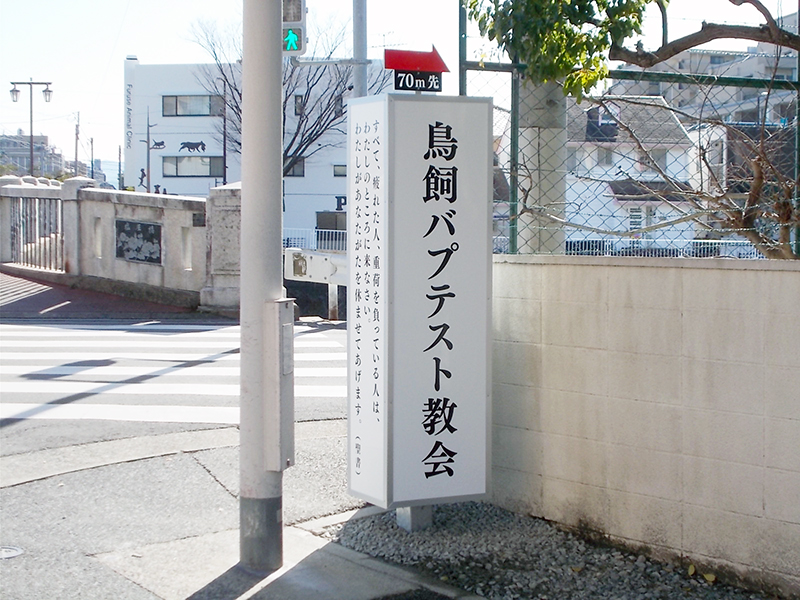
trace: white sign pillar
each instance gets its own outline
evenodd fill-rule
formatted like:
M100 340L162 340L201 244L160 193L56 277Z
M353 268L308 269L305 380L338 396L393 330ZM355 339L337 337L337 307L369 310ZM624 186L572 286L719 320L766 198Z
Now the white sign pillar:
M492 105L489 99L436 97L393 94L354 100L349 104L348 289L349 488L351 494L388 509L486 497L489 490L490 460L490 366Z

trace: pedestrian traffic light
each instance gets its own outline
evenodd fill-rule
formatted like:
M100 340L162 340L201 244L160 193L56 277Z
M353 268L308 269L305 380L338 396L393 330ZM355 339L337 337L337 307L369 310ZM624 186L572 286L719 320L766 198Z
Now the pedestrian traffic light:
M283 0L282 47L283 55L301 55L305 53L306 47L305 31L306 11L305 0Z

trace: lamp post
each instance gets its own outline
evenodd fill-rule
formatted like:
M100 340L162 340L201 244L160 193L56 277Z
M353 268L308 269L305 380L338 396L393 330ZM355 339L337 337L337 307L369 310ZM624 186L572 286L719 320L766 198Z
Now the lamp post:
M46 87L42 92L46 102L50 102L52 95L52 91L49 87L53 82L36 82L32 81L26 82L11 82L13 88L9 91L13 102L19 101L20 90L16 88L19 85L28 85L30 92L30 109L29 113L30 119L30 155L29 174L33 177L34 153L33 114L33 86L38 85L42 85Z

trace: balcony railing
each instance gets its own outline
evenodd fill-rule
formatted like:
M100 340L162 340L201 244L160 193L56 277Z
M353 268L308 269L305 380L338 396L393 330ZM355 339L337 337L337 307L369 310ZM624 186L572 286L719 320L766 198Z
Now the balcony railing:
M347 248L347 232L339 230L307 229L295 229L289 228L283 230L283 248L291 247L309 250L332 252L346 252Z

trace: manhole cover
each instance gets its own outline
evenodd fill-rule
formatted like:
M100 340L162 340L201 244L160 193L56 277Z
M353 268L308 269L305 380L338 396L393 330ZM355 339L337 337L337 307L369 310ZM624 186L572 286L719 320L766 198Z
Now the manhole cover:
M0 549L0 559L8 559L13 558L22 554L24 549L18 547L10 546L2 546Z

